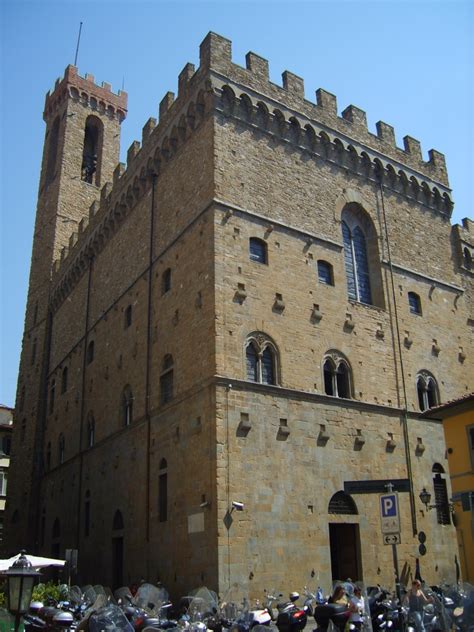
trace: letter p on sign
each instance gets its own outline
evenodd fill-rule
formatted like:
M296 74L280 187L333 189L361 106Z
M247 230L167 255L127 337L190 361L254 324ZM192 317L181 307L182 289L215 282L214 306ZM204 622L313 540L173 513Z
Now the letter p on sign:
M391 533L391 534L400 532L400 524L398 506L398 497L396 493L390 493L386 494L381 494L380 499L381 525L383 534Z

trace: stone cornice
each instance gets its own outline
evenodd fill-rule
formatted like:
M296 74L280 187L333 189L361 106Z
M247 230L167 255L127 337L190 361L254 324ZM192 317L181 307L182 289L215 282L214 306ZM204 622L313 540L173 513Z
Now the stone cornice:
M453 206L450 188L429 174L415 169L339 131L285 106L280 103L268 100L260 93L255 92L243 85L236 84L224 77L213 72L213 88L217 96L216 109L226 118L241 122L258 131L279 139L282 142L292 144L299 149L384 187L384 189L423 205L443 215L448 219L451 215ZM237 98L235 90L244 92Z
M272 219L267 216L263 215L217 198L213 198L216 205L232 213L243 215L256 220L269 227L273 227L277 226L292 233L297 234L304 238L307 243L321 243L332 248L339 250L339 251L343 249L343 244L330 239L329 238L302 230L296 227L277 220Z
M455 292L458 294L463 294L464 290L462 287L454 285L433 277L424 274L396 263L392 262L391 264L393 268L401 274L419 279L423 281L432 284L430 285L441 287L447 290ZM389 267L391 263L387 260L382 260L382 265Z

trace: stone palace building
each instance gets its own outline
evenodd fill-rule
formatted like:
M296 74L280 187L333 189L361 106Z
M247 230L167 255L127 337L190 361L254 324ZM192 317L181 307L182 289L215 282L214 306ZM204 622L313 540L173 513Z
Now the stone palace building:
M473 295L474 223L451 227L452 198L443 154L431 149L425 162L418 141L408 135L399 149L392 126L379 121L375 133L368 131L365 112L351 104L338 115L336 97L321 88L307 101L302 79L286 70L279 86L269 80L267 60L248 52L244 68L231 60L231 41L210 32L201 44L199 68L187 63L178 77L178 95L168 92L159 105L159 122L151 117L127 153L127 165L119 163L120 126L127 113L127 96L69 66L45 99L46 130L16 404L5 530L10 555L20 550L62 557L67 549L78 549L77 582L102 582L113 587L142 578L160 579L175 597L203 584L222 593L236 581L260 597L265 588L286 590L321 584L327 592L336 577L393 585L392 547L385 544L381 530L380 493L398 492L400 527L397 549L402 578L410 578L420 557L424 577L432 583L455 578L456 529L451 520L451 494L441 422L419 417L421 411L474 390ZM428 511L418 497L424 487L431 492L437 508ZM426 534L426 556L419 553L419 532Z

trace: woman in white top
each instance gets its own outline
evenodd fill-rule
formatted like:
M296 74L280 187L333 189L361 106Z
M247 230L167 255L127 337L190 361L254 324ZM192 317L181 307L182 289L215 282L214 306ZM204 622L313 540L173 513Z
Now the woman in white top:
M363 614L365 609L365 605L364 600L362 596L360 587L355 586L353 596L350 601L351 613L349 621L357 630L361 629L363 621Z

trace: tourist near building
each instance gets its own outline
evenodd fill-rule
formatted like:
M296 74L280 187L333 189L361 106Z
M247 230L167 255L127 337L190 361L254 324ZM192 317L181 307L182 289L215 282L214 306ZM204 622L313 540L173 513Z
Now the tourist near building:
M446 510L451 498L442 422L419 416L421 411L474 390L472 285L473 223L466 219L462 228L451 227L452 198L443 154L431 149L424 160L418 140L405 135L403 149L396 146L394 128L381 121L369 132L364 111L350 104L339 115L335 96L319 88L314 100L300 78L285 70L280 87L269 80L267 60L248 52L244 67L231 60L231 41L210 32L201 44L199 68L187 63L178 77L178 95L168 92L159 105L159 120L149 119L127 153L127 164L119 163L120 125L127 113L127 96L69 66L45 99L46 130L16 404L7 515L9 553L26 550L59 558L68 549L78 549L78 581L119 585L144 578L162 581L175 598L202 583L222 594L232 582L241 583L255 597L272 588L287 590L320 584L328 591L334 577L393 585L392 549L382 538L379 495L391 489L399 493L400 543L397 547L400 568L408 579L420 557L418 533L426 533L426 554L421 560L423 576L432 584L455 578L456 531L449 511L427 511L418 494L441 476Z

